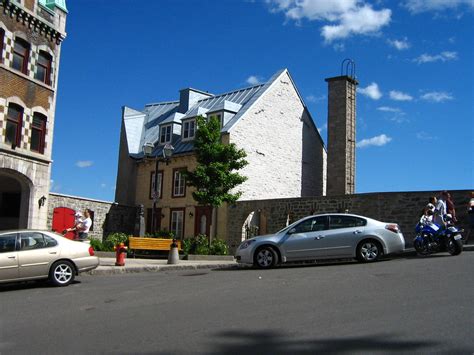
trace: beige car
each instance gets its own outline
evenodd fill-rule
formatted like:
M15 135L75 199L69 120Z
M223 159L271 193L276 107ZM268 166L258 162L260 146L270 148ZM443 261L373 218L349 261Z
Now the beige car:
M99 265L99 260L90 244L78 241L73 241L53 232L34 230L0 231L0 283L41 279L47 279L55 286L66 286L73 282L76 275L82 272L94 269Z

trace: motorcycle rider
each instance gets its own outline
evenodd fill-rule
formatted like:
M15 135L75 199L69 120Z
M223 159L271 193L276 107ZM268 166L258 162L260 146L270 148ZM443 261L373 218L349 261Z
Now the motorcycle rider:
M435 211L435 207L432 203L428 203L426 207L424 208L424 212L420 219L420 223L423 224L432 224L433 222L433 216Z

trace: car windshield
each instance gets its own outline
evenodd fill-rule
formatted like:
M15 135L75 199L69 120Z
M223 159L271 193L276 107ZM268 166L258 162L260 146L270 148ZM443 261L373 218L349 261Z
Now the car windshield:
M296 221L284 228L277 232L276 234L285 233L294 227L298 224L303 220L307 218L308 217L304 217L306 218L300 219Z

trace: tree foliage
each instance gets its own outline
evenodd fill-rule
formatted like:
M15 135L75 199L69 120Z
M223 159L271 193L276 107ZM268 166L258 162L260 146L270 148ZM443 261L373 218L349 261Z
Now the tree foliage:
M245 159L246 155L245 151L236 147L235 144L225 144L221 143L220 122L217 118L212 117L208 120L201 116L197 117L197 130L194 144L197 157L197 166L195 171L186 173L187 185L195 187L195 192L193 192L193 198L201 205L216 207L220 206L223 202L234 203L241 196L241 192L237 192L231 193L231 190L244 182L247 178L236 172L244 167L249 163Z

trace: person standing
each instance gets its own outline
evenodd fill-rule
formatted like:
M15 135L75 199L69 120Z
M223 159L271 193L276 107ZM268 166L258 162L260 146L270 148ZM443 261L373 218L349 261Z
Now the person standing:
M455 223L457 222L456 214L455 209L454 203L449 192L446 195L446 202L447 214L450 214L452 218L452 222Z
M447 212L446 202L447 196L447 191L442 191L439 197L438 198L434 215L433 222L439 226L441 227L445 227L446 225L444 218Z
M471 233L473 232L474 228L474 191L472 192L471 193L471 197L467 207L468 211L469 230L465 238L465 244L468 244L468 241Z
M79 240L83 240L87 239L89 231L92 225L91 215L89 209L85 209L83 213L84 217L82 221L82 225L80 229L78 229L78 234Z

